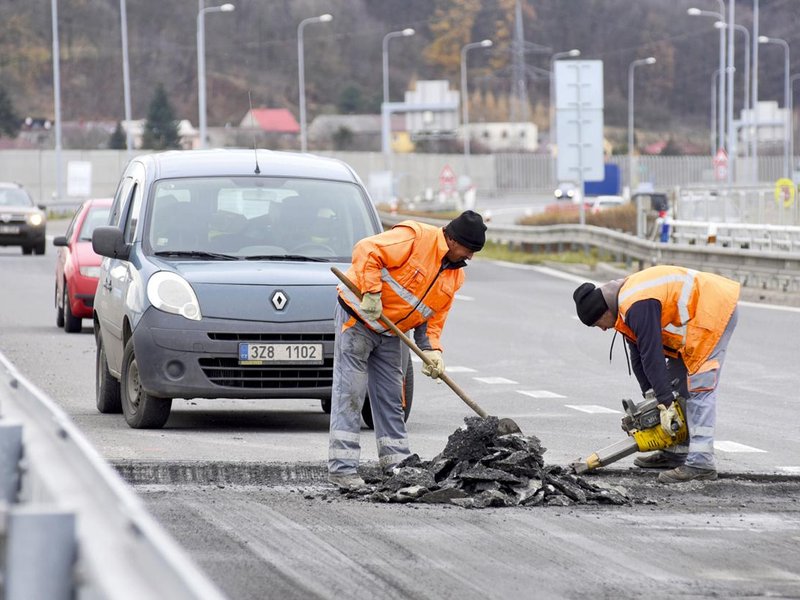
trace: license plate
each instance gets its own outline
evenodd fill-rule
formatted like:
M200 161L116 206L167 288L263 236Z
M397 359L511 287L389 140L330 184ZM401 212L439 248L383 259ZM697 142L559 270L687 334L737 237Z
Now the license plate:
M300 363L304 364L319 365L323 364L323 351L322 344L303 344L281 343L273 344L251 343L239 343L239 364L248 365L277 364L295 364Z
M19 234L20 230L19 226L5 225L0 225L0 234Z

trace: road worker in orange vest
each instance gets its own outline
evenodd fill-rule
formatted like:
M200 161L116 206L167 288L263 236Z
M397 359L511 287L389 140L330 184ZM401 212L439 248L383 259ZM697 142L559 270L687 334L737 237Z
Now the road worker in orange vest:
M661 483L676 483L695 480L715 480L717 476L713 450L717 389L730 338L737 324L740 284L718 275L675 266L654 266L598 287L588 282L581 284L573 293L578 316L584 324L606 330L613 328L624 336L631 351L631 366L643 393L655 393L661 412L661 426L673 437L672 423L676 420L671 381L679 380L679 392L686 400L686 415L689 432L688 442L636 459L633 464L642 468L666 469L658 475Z
M382 313L404 333L414 329L414 341L434 365L422 367L422 373L435 379L445 370L440 339L445 322L456 293L464 281L463 266L484 246L486 226L478 213L468 209L443 228L412 221L404 221L385 232L363 239L354 246L348 277L362 293L361 300L343 285L339 286L338 304L335 309L335 338L329 445L329 481L342 488L352 489L363 486L364 482L357 472L360 454L360 423L362 406L368 390L370 400L381 469L387 473L410 454L403 409L403 371L401 361L402 341L377 320Z

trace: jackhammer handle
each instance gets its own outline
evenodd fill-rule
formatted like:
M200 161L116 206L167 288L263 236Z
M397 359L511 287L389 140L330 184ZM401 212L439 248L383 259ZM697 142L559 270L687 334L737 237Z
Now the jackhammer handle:
M413 341L382 313L378 320L395 334L399 338L429 367L434 367L433 363ZM441 373L438 378L445 382L473 411L483 418L488 418L488 413L484 410L474 401L445 373ZM362 295L361 291L357 288L341 270L334 266L330 269L344 285L361 300Z

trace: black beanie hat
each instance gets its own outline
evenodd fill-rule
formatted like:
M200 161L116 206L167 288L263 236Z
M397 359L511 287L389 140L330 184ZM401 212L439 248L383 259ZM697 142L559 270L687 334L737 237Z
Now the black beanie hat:
M586 282L577 287L573 294L573 298L576 304L576 310L579 318L586 326L593 326L608 309L608 307L600 289L589 282Z
M483 221L481 215L471 210L467 210L447 224L444 229L448 236L474 252L480 251L483 247L485 243L485 232L487 228Z

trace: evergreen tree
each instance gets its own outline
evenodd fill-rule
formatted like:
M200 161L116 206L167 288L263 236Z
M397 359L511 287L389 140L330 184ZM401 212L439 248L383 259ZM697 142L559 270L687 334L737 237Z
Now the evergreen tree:
M121 122L118 122L114 131L111 135L109 139L108 146L109 149L120 150L127 148L127 142L126 133L121 124Z
M0 136L5 135L14 138L18 135L21 127L21 121L16 112L10 99L4 87L0 86Z
M148 109L148 114L144 129L142 140L142 148L157 150L180 149L180 141L174 109L170 103L163 85L159 83L156 88L155 92Z

